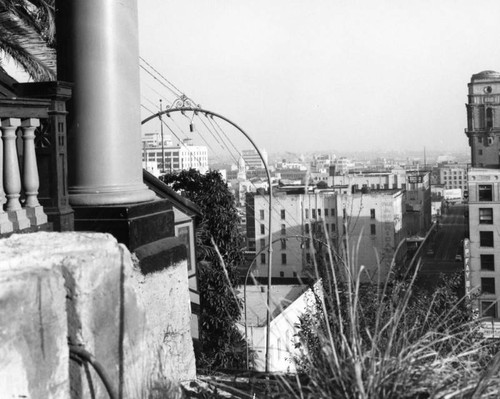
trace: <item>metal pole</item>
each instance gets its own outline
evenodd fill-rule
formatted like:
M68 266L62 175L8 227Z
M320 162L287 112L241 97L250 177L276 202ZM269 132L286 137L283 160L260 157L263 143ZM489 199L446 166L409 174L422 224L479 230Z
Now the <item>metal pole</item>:
M164 135L162 117L162 99L160 99L160 113L158 114L160 119L160 126L161 138L162 158L162 166L161 171L164 172L165 172L165 160L164 141Z
M236 124L227 118L214 112L203 109L201 107L183 106L173 108L169 108L164 111L161 108L161 99L160 101L160 112L149 117L143 120L140 124L144 124L150 120L158 116L161 121L161 115L167 113L175 112L196 111L204 113L208 116L209 114L212 118L215 116L225 121L237 129L247 138L255 149L263 163L266 172L269 188L269 215L268 238L270 244L272 241L272 184L270 172L266 163L266 161L256 144L246 132ZM271 301L272 265L272 245L269 245L268 256L268 263L267 306L267 321L266 344L266 373L269 369L269 355L270 333L269 325L271 317L270 309ZM163 136L163 128L161 131ZM162 140L162 147L163 145L163 138Z

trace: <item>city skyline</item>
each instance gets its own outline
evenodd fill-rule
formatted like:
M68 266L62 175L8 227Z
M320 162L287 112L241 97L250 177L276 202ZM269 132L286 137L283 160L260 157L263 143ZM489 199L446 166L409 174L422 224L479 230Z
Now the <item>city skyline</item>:
M467 152L466 121L464 110L467 99L467 84L473 74L489 69L500 70L500 50L480 38L496 28L493 16L500 12L500 4L493 1L470 2L445 0L440 2L362 1L319 1L314 3L295 1L236 3L227 1L209 2L161 2L157 0L144 0L139 3L140 54L186 94L207 108L225 115L239 124L269 153L283 150L299 152L320 148L342 151L356 145L360 150L433 148ZM142 94L150 101L158 102L158 94L145 87Z

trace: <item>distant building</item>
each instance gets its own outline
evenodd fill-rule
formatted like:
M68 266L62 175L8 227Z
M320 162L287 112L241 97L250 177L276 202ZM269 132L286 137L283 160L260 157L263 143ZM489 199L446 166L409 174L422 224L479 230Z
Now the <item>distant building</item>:
M422 171L408 171L406 179L406 195L405 202L406 208L405 223L405 227L409 235L417 235L424 236L431 226L432 220L432 204L430 178L430 172Z
M273 244L272 277L283 278L310 276L314 272L313 253L310 244L316 244L323 248L327 242L339 253L343 253L348 246L350 256L356 251L355 264L351 264L353 274L357 275L360 267L364 266L365 270L361 277L363 282L376 281L378 277L385 278L396 249L402 239L407 236L405 190L375 190L365 193L360 191L355 193L339 194L329 190L317 190L304 193L303 186L301 193L297 193L297 188L273 194L273 210L272 230ZM247 236L248 250L254 253L255 273L260 277L267 276L268 252L268 194L248 194L246 202L247 216ZM398 255L405 256L405 246Z
M343 242L348 248L349 254L355 262L351 263L351 275L360 277L362 282L372 282L384 281L388 274L393 257L397 255L398 259L403 257L407 251L404 243L396 255L398 244L407 236L405 225L405 202L403 190L395 189L391 190L376 190L365 193L358 192L341 196L341 209L344 225L342 235ZM365 271L360 271L362 266Z
M461 189L462 191L467 190L467 164L444 164L439 166L439 184L443 184L445 189Z
M338 195L332 192L320 192L303 194L280 192L273 194L272 234L273 240L272 277L284 278L301 277L311 271L312 259L309 236L313 228L315 235L319 230L326 229L331 240L336 243L338 228ZM268 228L269 215L268 194L260 193L248 193L246 200L247 240L248 250L256 254L255 263L256 275L261 276L267 276L268 247L269 243Z
M166 139L162 149L161 141L151 135L146 137L143 141L143 147L142 160L144 169L150 170L156 166L161 171L172 172L194 168L204 174L208 169L208 152L206 146L193 146L191 139L185 139L180 145L173 146L171 142Z
M261 158L258 153L255 149L251 149L247 150L242 150L241 155L244 161L247 168L250 169L260 169L264 168L264 164ZM266 151L262 149L258 149L264 159L265 164L268 165L268 156Z

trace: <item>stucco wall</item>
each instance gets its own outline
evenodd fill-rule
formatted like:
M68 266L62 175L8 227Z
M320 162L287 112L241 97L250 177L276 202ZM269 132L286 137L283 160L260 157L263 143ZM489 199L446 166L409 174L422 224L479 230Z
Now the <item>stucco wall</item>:
M0 397L55 398L69 398L90 397L93 391L98 398L107 396L101 382L92 371L88 373L74 361L69 359L68 342L89 351L105 369L117 392L122 391L125 397L139 397L150 382L160 378L172 380L193 378L195 374L194 359L190 335L190 314L186 259L165 257L166 261L146 276L138 265L134 265L129 251L110 235L94 233L37 233L24 235L16 235L0 241L0 376Z

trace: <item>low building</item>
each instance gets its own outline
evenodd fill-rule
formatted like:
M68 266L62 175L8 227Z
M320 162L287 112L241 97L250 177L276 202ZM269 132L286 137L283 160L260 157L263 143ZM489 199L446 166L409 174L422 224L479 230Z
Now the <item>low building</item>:
M292 373L296 372L295 358L301 355L300 350L296 348L299 318L306 312L310 312L314 309L315 295L322 295L321 286L318 281L312 289L304 285L280 285L271 287L271 300L269 308L271 315L269 347L269 372L275 372ZM247 290L239 289L239 293L246 292L246 298L242 298L246 303L246 320L244 315L239 327L254 351L254 370L259 371L266 371L267 309L267 288L259 285L245 287Z

